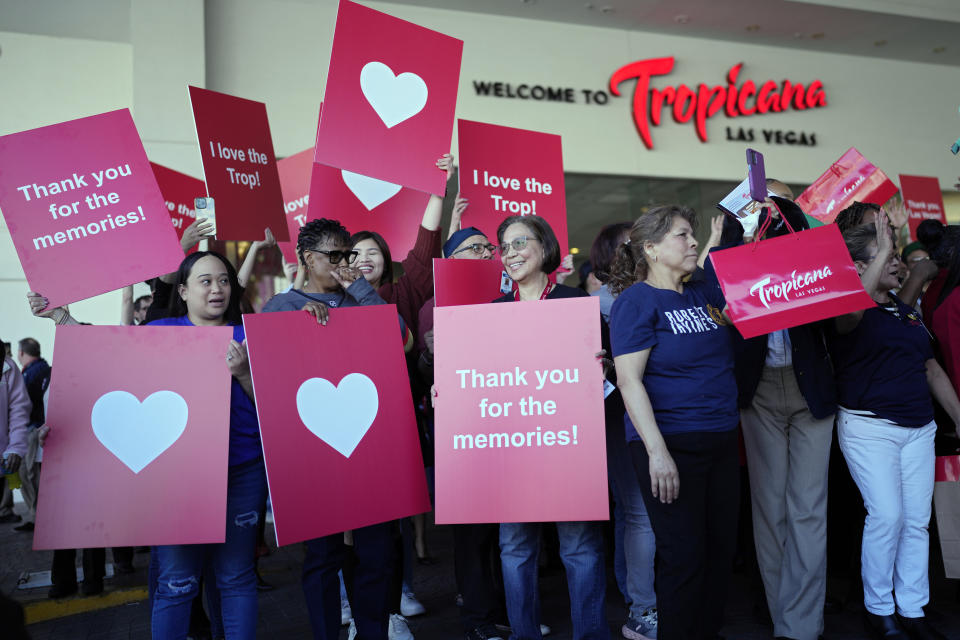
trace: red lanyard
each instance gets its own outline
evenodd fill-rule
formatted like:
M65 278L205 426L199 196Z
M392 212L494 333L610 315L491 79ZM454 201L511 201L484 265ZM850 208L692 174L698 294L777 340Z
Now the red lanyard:
M553 283L548 281L539 299L542 300L546 299L551 290ZM515 301L520 301L519 286L514 293L515 297Z

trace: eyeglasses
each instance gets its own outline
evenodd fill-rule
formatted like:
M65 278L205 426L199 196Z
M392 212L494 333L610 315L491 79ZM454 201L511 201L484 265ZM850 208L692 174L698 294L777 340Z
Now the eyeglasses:
M357 259L359 252L355 250L346 251L338 250L325 251L325 250L314 249L309 251L323 254L327 256L331 264L338 264L345 259L347 264L351 264Z
M471 251L478 256L482 256L486 250L492 253L498 249L495 245L488 243L473 243L454 251L452 255L456 255L467 251Z
M536 241L538 238L527 236L520 236L507 243L501 244L498 248L499 252L504 255L508 253L511 247L516 251L521 251L526 248L529 241Z

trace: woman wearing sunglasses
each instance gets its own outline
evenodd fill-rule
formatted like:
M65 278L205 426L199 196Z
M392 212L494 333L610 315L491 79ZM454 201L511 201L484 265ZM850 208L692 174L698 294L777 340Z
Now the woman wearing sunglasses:
M497 299L493 302L532 301L589 296L584 290L550 282L549 274L561 265L559 242L549 224L541 216L508 216L499 226L497 233L500 257L506 271L516 284L516 291ZM577 640L602 640L610 637L604 609L605 589L604 559L600 524L593 522L557 522L560 555L566 570L573 626L573 637ZM512 629L511 640L541 640L539 591L537 585L537 559L540 547L541 527L539 523L501 523L500 528L501 562L508 617Z

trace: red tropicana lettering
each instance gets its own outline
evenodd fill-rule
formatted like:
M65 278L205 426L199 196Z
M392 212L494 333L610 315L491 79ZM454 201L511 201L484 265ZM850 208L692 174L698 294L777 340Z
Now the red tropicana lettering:
M636 79L632 107L635 126L645 146L649 149L654 149L650 126L660 126L664 106L671 106L673 120L681 124L694 120L696 135L703 142L707 142L706 121L722 110L728 118L745 117L758 114L823 107L828 104L822 83L818 79L806 86L786 79L779 84L771 79L761 83L759 90L754 80L747 80L738 85L739 75L744 63L732 66L726 76L726 85L710 86L700 82L695 92L685 84L656 88L650 87L652 78L670 74L676 61L673 56L636 61L623 66L612 74L609 84L610 93L617 96L621 95L620 86L625 80Z

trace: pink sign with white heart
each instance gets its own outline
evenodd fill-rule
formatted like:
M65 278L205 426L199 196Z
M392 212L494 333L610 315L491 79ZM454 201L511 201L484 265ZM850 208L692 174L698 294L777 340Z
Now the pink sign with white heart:
M600 349L600 309L596 296L570 299L459 306L437 307L434 313L436 414L435 435L436 519L437 524L601 520L609 518L602 368L594 356ZM500 336L493 340L478 340L477 336Z
M446 185L446 177L435 169L435 160L449 151L458 89L463 42L456 39L347 0L340 1L317 141L316 161L361 175L443 196Z
M430 506L403 350L396 336L398 317L395 305L331 309L328 324L322 327L310 314L300 311L244 315L244 319L278 545L284 545L425 512Z
M59 326L54 347L57 370L51 381L46 421L51 430L44 448L44 461L33 548L46 549L205 543L223 542L225 533L230 399L230 375L223 358L232 335L231 327L165 327Z
M423 213L430 196L423 192L378 180L314 162L310 184L310 195L307 220L325 217L335 217L352 233L364 230L376 231L384 237L396 259L412 249L415 243ZM436 168L435 159L430 169L440 175L445 176L444 172Z

